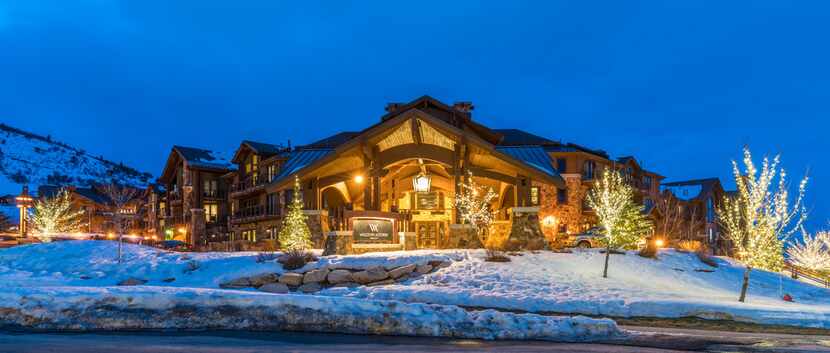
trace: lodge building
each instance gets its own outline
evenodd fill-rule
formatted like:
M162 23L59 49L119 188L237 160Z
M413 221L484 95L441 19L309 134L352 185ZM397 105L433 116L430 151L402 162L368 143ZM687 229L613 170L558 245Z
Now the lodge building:
M596 224L594 216L584 200L593 182L607 167L619 170L637 191L637 198L650 213L655 200L660 197L662 175L643 168L634 157L611 158L606 152L568 143L557 142L516 129L492 129L473 121L473 104L464 102L448 105L425 95L409 103L390 103L379 122L358 132L342 132L309 144L294 147L243 140L229 161L209 150L178 146L173 147L148 207L148 232L164 233L166 238L186 241L196 246L222 249L230 243L234 248L253 249L275 243L283 215L293 196L292 189L295 177L299 177L305 210L315 246L341 254L378 250L466 247L474 242L467 227L461 225L454 209L454 197L464 179L471 175L477 184L491 188L498 195L490 206L496 216L489 235L503 244L520 247L539 247L561 240L563 235L582 231Z

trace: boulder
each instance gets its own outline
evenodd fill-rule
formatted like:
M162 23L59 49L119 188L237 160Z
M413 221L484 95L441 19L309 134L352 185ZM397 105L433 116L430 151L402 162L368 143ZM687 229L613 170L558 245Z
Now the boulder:
M319 282L312 282L304 284L297 289L299 292L306 293L313 293L321 290L322 288Z
M347 270L335 270L328 273L327 279L328 283L332 284L336 284L348 282L352 282L353 278L351 272Z
M419 274L425 274L429 273L433 270L433 266L429 264L423 264L417 266L415 272L417 272Z
M388 277L388 273L381 267L373 267L366 270L353 273L352 278L357 282L361 284L366 284L383 280Z
M278 281L278 276L274 273L267 273L269 274L257 275L259 276L250 277L249 279L251 286L255 287L259 287L266 284L270 283L274 283Z
M142 285L148 282L145 280L131 277L129 278L121 281L116 284L119 286L129 286Z
M325 281L330 271L326 268L321 268L323 269L318 269L309 271L305 273L303 279L303 283L317 283Z
M411 273L416 269L417 265L415 264L411 264L399 267L398 267L388 272L389 277L396 279L403 276Z
M408 280L412 277L413 273L407 273L402 276L395 279L397 283L398 282L402 282ZM413 274L417 275L419 274L415 273Z
M378 281L367 284L365 285L371 287L373 286L377 286L394 284L397 282L393 279L385 279L387 280Z
M242 277L220 284L220 288L233 289L246 288L251 286L250 280L246 277Z
M168 283L174 282L177 279L174 277L171 277L163 279L163 282Z
M278 281L289 286L299 286L302 284L304 276L301 274L288 272L290 273L285 273L280 276Z
M258 288L259 292L260 291L271 293L282 294L289 293L289 289L288 286L282 283L266 283Z
M450 266L452 262L446 261L434 260L436 261L430 261L428 264L433 266L435 268L445 268Z

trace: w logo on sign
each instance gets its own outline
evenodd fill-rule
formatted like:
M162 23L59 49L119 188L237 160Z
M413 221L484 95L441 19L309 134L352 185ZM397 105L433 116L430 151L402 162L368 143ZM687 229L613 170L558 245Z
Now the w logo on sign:
M369 223L368 226L371 232L377 233L379 230L379 225L375 223Z

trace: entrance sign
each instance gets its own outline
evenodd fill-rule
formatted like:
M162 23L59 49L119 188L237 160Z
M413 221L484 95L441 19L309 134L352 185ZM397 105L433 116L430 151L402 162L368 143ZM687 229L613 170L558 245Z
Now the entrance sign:
M416 204L416 209L421 210L435 210L439 208L439 194L436 192L420 192L415 195L417 206Z
M353 238L356 243L393 243L393 220L381 218L353 218Z

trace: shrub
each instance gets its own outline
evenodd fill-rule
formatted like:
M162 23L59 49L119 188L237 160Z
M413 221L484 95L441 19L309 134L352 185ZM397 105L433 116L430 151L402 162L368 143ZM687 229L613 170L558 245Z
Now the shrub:
M294 270L302 268L307 262L314 261L314 255L305 251L297 249L293 249L284 254L278 261L282 264L283 268L287 270Z
M184 272L189 273L193 272L197 270L201 267L201 265L198 261L194 260L191 260L186 263L186 268Z
M688 252L693 252L695 253L706 250L702 242L695 240L684 240L677 243L677 250Z
M508 257L501 251L493 249L486 249L486 254L485 261L490 262L509 262L511 261L509 257Z
M645 246L639 251L638 255L642 257L651 258L656 258L657 256L658 249L654 240L650 237L646 239Z
M277 259L277 254L274 252L269 252L271 251L267 252L263 252L259 253L258 254L256 258L256 263L262 263L272 261L276 259Z

